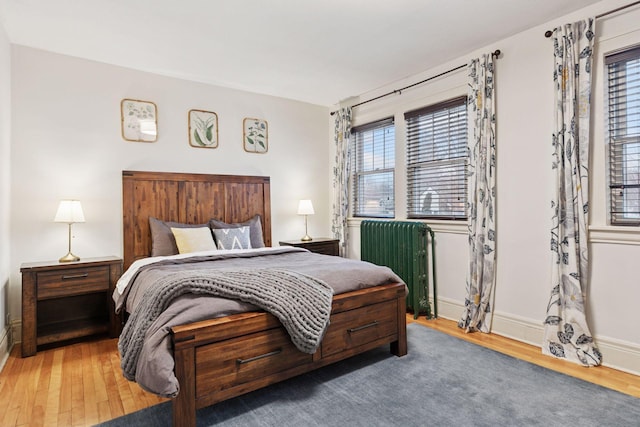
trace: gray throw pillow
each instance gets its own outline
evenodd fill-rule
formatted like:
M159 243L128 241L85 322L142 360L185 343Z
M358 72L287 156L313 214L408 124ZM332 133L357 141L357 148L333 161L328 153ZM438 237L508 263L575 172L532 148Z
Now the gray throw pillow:
M192 228L207 227L209 224L188 224L173 222L165 222L153 217L149 217L149 222L151 234L152 246L151 256L162 256L175 255L179 253L174 236L170 228Z
M250 236L250 227L247 226L236 228L214 229L213 231L218 249L222 250L237 249L251 249Z
M250 236L251 248L261 248L265 247L260 215L256 215L248 220L241 223L226 223L222 221L214 219L209 220L209 224L212 230L218 229L235 228L246 226L250 227Z

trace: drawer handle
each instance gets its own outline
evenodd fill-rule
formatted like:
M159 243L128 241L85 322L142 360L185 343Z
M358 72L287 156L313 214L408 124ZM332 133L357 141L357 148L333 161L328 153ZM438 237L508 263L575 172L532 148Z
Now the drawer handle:
M84 274L68 275L64 275L62 276L62 280L68 280L84 278L88 277L89 273L82 273Z
M238 358L236 361L237 364L244 364L259 360L265 358L273 356L281 353L282 349L281 348L274 351L260 355L246 359L242 359Z
M347 331L350 333L352 333L360 331L368 328L377 326L378 325L378 321L374 321L370 323L359 327L353 328L348 329Z

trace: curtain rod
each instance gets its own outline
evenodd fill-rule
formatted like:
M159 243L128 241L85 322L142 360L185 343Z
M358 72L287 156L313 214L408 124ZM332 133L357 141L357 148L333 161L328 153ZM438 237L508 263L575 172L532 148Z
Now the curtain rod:
M635 2L628 4L600 14L595 17L597 19L602 18L609 15L623 10L634 6L640 4L640 1L635 1ZM553 34L553 30L547 30L544 34L546 38L550 38Z
M445 75L463 68L468 66L467 64L463 64L447 71L441 73L412 84L392 91L378 96L368 100L352 105L351 108L354 108L385 97L395 94L401 94L405 90L416 86ZM498 49L492 52L492 56L497 58L501 55L501 51ZM329 115L334 115L337 111L332 111Z

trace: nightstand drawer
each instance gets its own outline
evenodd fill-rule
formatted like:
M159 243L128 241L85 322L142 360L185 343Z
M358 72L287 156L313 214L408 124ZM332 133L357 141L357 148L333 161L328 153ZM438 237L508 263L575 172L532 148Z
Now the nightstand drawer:
M86 267L82 268L65 269L47 272L43 272L37 273L37 299L40 300L84 294L91 292L109 291L109 267Z
M332 255L334 256L338 254L337 242L323 242L306 248L315 253L328 255Z
M339 256L339 239L321 238L314 238L313 240L309 241L294 240L290 241L281 241L279 242L281 246L291 246L303 248L315 253L335 256Z

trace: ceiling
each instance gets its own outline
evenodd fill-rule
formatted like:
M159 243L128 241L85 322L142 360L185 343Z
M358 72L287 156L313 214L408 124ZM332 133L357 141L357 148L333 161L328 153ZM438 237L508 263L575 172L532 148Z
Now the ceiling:
M599 0L248 0L0 0L0 19L12 43L170 76L327 106L421 72L527 29L548 22Z

